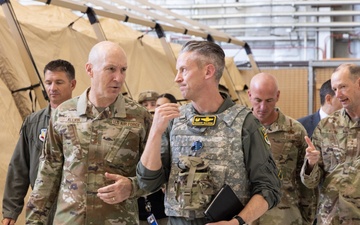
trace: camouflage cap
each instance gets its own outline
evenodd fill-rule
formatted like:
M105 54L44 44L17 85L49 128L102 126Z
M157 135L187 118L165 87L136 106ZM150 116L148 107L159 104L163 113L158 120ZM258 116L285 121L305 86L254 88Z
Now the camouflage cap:
M140 104L145 101L156 101L159 95L157 92L151 90L147 90L149 91L142 92L139 94L138 101Z

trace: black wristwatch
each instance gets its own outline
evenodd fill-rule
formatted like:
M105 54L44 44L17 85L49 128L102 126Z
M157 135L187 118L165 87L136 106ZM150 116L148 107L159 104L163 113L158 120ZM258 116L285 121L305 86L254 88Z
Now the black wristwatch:
M236 215L233 217L233 218L237 220L239 224L240 225L248 225L246 223L240 216Z

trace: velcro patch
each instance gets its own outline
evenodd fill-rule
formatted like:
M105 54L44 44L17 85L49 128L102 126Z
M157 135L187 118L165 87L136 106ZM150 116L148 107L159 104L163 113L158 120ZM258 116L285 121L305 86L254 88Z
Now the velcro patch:
M192 121L192 125L195 126L214 126L216 123L216 119L217 117L213 115L209 116L194 116L193 120Z

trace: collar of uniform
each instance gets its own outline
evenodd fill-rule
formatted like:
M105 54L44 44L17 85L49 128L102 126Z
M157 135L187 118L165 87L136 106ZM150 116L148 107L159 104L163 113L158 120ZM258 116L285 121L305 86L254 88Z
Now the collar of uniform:
M45 109L45 111L44 111L46 115L46 117L50 117L51 115L51 105L49 104Z
M349 128L353 128L360 127L360 121L353 121L350 116L346 111L345 108L340 109L342 110L336 111L331 115L335 115L334 116L338 113L341 115L340 118L341 119L345 120L348 125L349 123Z
M279 108L275 108L275 109L278 113L278 117L270 126L266 126L267 130L267 132L271 133L273 132L280 131L284 131L288 130L292 128L292 126L287 119L287 117L281 112Z
M231 100L230 96L225 93L220 93L224 99L224 101L217 111L218 112L216 112L212 114L206 114L209 115L216 115L218 119L216 123L220 122L220 120L224 121L227 125L231 125L231 124L236 117L236 115L240 112L236 110L231 110L230 108L236 104ZM190 104L187 105L191 105L190 110L184 110L186 111L184 116L180 118L185 119L189 122L196 115L204 115L197 112L197 110Z
M192 110L191 110L194 114L199 115L213 115L218 114L223 112L235 104L232 100L228 94L220 92L221 95L224 100L224 101L220 106L217 111L211 114L200 114L192 105Z
M115 102L110 105L109 108L113 117L116 117L125 118L126 116L125 100L123 96L120 93L119 95ZM88 104L88 93L90 89L91 88L87 88L79 97L78 103L77 106L77 111L80 116L82 115L86 115Z

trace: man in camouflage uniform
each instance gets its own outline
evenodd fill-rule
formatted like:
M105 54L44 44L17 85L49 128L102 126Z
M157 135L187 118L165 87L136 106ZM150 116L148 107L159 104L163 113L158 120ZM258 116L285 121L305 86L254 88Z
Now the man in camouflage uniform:
M331 84L336 96L341 102L343 109L337 111L320 121L312 136L312 142L307 137L308 148L306 148L305 162L302 168L301 175L302 180L305 185L310 188L320 187L317 222L320 225L352 225L359 224L360 218L360 140L360 127L359 123L360 113L360 66L353 64L341 64L333 73L331 77Z
M191 103L181 106L175 103L166 103L156 108L153 123L145 149L137 169L139 185L149 191L157 190L166 181L166 189L165 210L170 219L168 224L185 225L202 225L206 223L204 212L212 197L221 187L225 183L231 187L245 207L238 213L237 217L223 223L232 224L243 224L252 222L270 208L274 207L280 199L280 181L277 175L276 166L270 154L269 145L264 138L263 128L247 108L234 103L227 94L219 93L218 86L225 64L225 55L223 51L217 44L206 41L191 41L183 46L177 61L177 74L175 80L178 84L184 98L191 100ZM191 179L199 179L198 182L190 183ZM198 166L195 174L193 169L194 165ZM206 174L208 170L210 174Z
M305 150L307 146L306 142L304 138L307 134L305 129L299 122L292 118L283 114L276 106L280 96L280 92L276 79L273 75L265 73L259 73L253 77L250 83L250 88L248 92L249 99L252 105L253 114L257 117L262 125L266 128L266 132L271 143L271 151L279 170L279 174L282 184L282 197L280 203L275 207L267 212L262 216L254 224L266 225L271 224L277 224L282 225L286 224L297 225L301 225L312 224L315 217L316 209L316 191L305 187L301 182L300 173L304 160Z
M104 41L97 44L91 49L86 67L86 71L91 79L91 86L80 96L67 101L57 108L50 121L48 136L40 160L39 171L34 188L27 205L27 224L43 224L52 203L56 201L57 207L53 224L122 224L131 225L138 224L138 210L136 197L143 193L138 187L135 175L135 169L145 144L151 121L151 115L136 102L119 94L125 79L127 64L127 59L124 51L119 45L108 41Z

